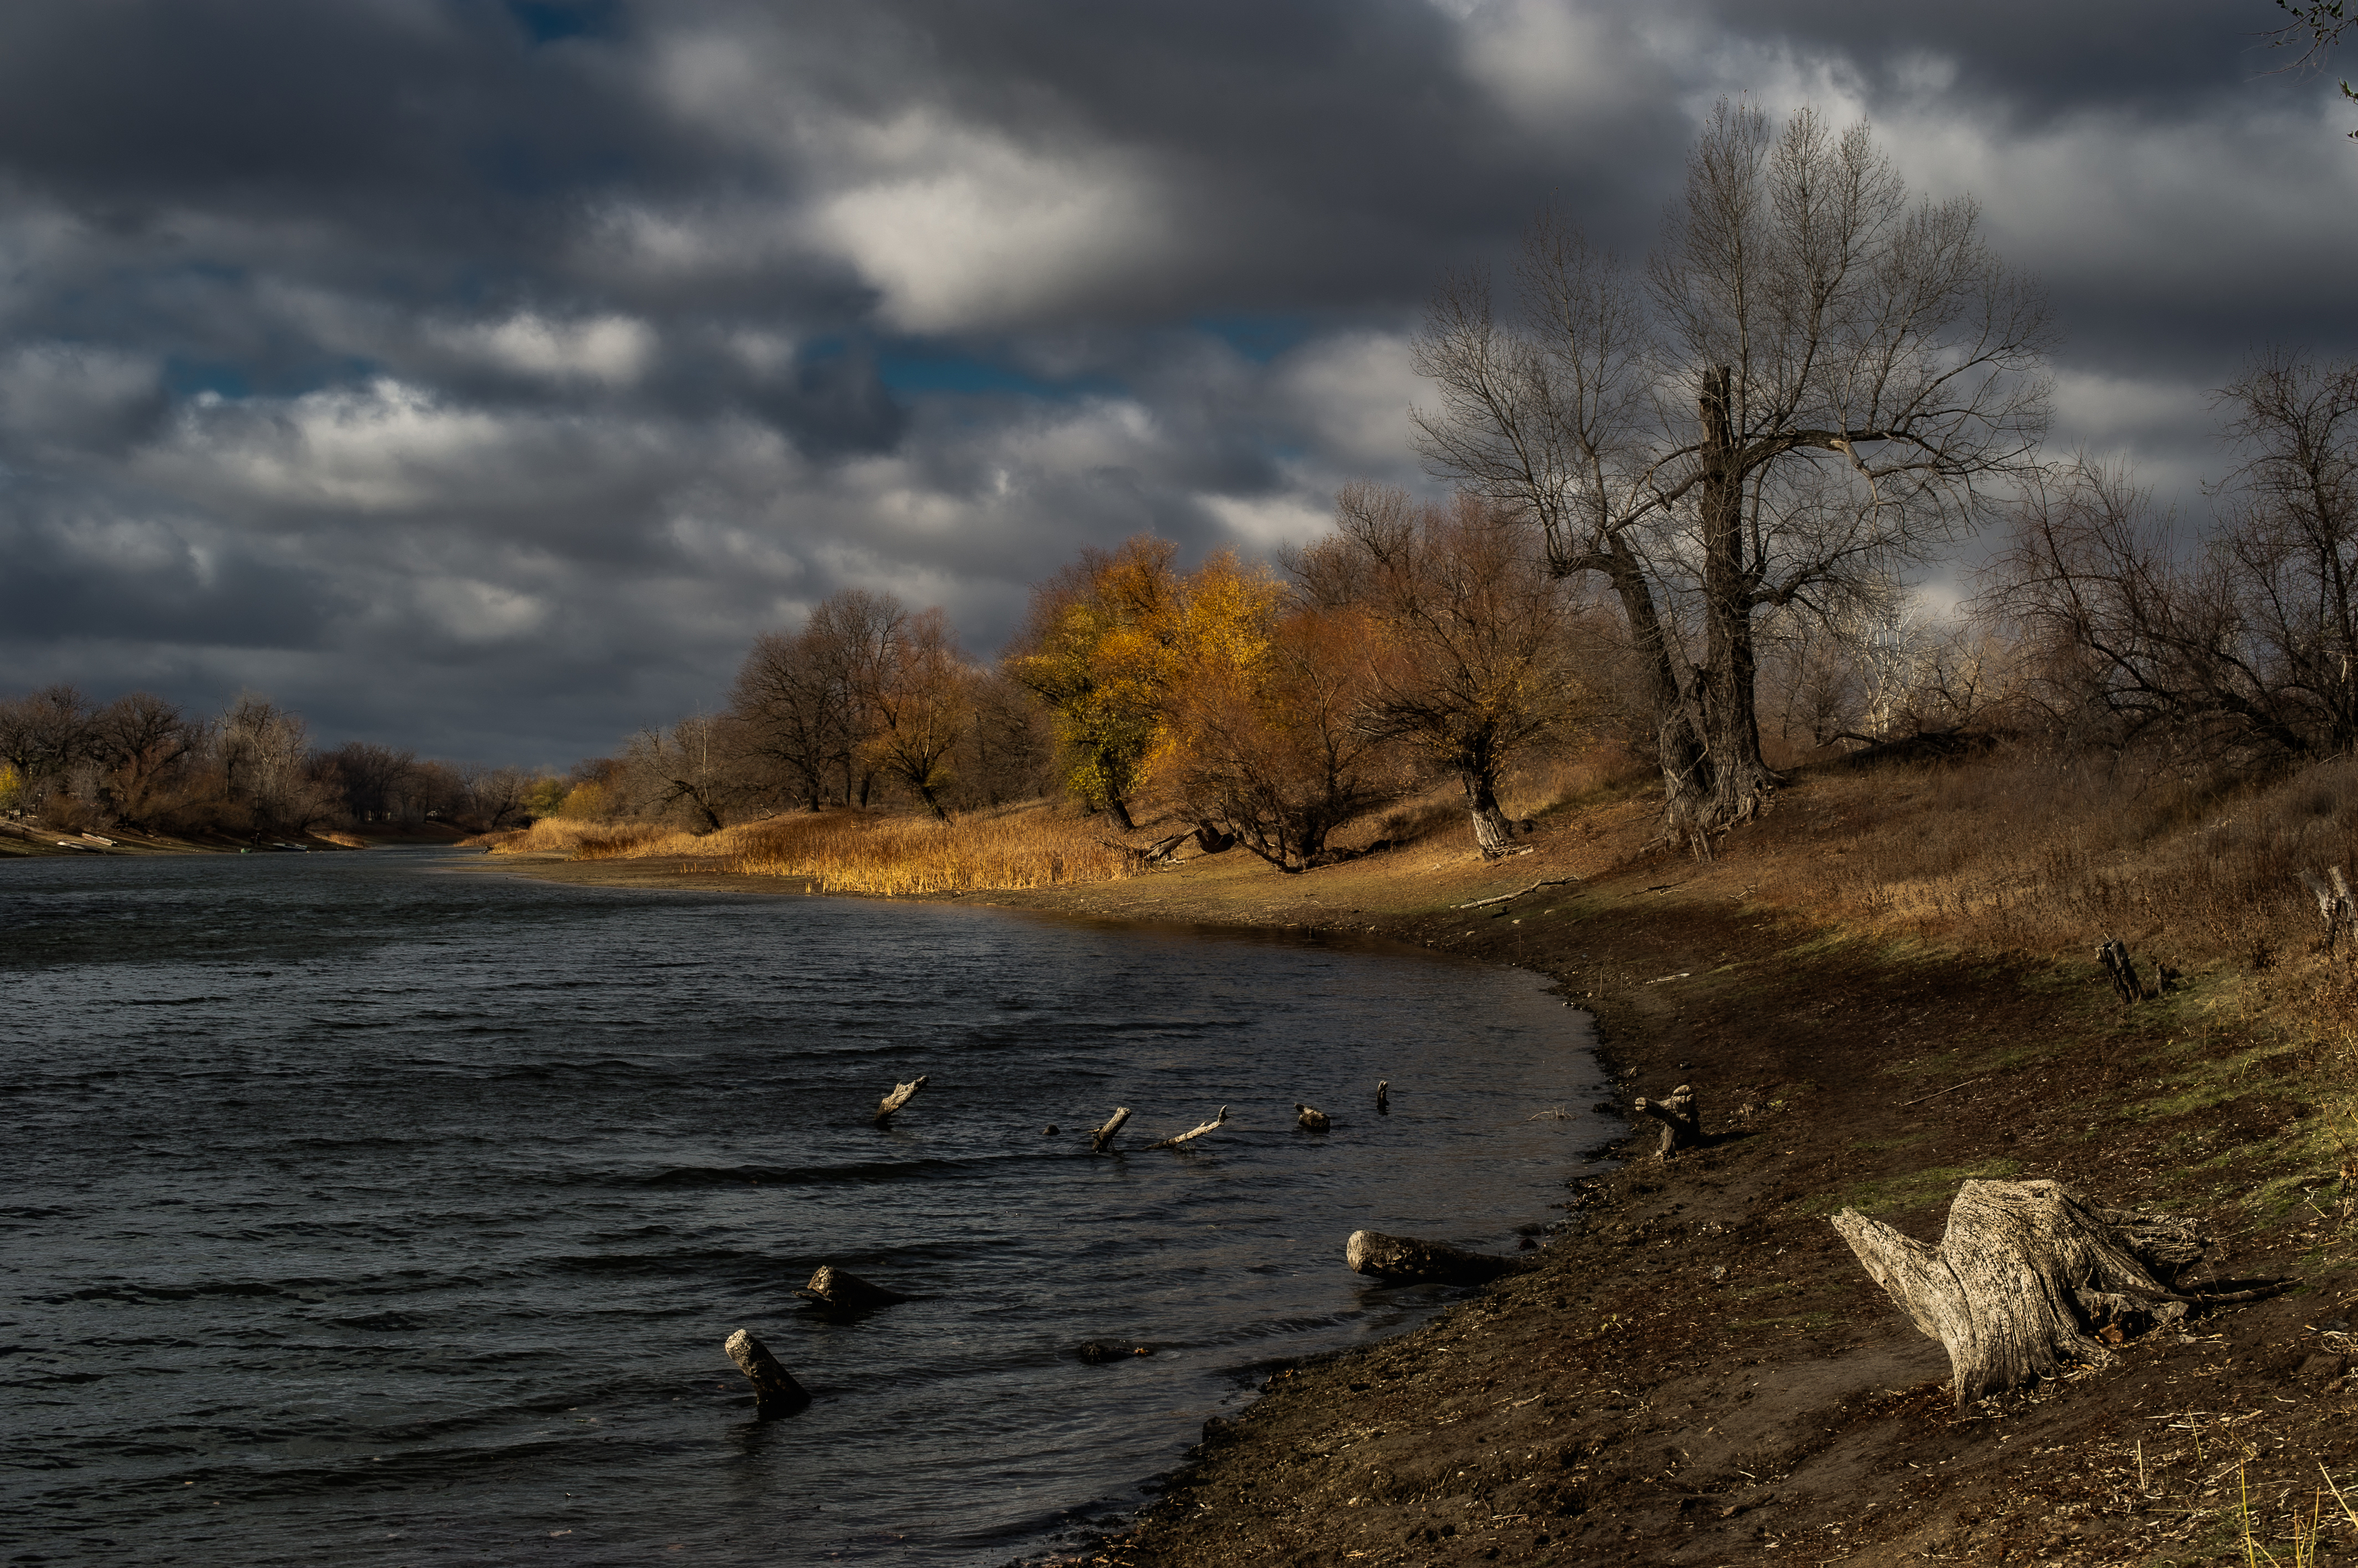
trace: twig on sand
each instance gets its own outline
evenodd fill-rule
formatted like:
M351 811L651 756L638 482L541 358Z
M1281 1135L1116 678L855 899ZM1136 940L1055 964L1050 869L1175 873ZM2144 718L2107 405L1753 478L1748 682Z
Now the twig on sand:
M1902 1108L1911 1107L1947 1094L1963 1087L1986 1080L1992 1075L1985 1075L1974 1079L1964 1080L1915 1099L1900 1102Z
M1582 881L1577 875L1567 875L1563 877L1541 881L1516 892L1452 906L1459 910L1474 909L1508 902L1543 888L1563 885Z

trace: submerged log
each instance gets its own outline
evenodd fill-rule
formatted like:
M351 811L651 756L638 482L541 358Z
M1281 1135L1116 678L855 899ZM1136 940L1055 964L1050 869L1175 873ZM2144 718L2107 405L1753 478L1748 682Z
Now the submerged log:
M1118 1107L1108 1121L1091 1134L1090 1151L1093 1154L1106 1152L1132 1112L1127 1107Z
M754 1387L757 1414L764 1419L798 1411L811 1403L811 1396L750 1332L741 1328L732 1333L724 1343L724 1350Z
M1663 1123L1661 1139L1656 1153L1657 1160L1665 1161L1680 1150L1697 1146L1702 1141L1699 1116L1692 1086L1678 1085L1668 1097L1653 1101L1639 1096L1633 1104L1638 1112L1654 1117Z
M1347 1242L1346 1261L1353 1271L1397 1282L1432 1282L1455 1284L1479 1284L1531 1267L1533 1260L1476 1252L1445 1243L1399 1237L1365 1229L1353 1232Z
M2177 1321L2206 1297L2175 1289L2178 1273L2200 1258L2207 1244L2191 1221L2103 1210L2051 1180L2017 1183L1968 1180L1952 1204L1942 1243L1933 1248L1846 1208L1831 1221L1871 1276L1951 1357L1956 1407L2057 1372L2066 1362L2104 1363L2110 1357L2104 1345L2147 1326Z
M1228 1108L1226 1105L1220 1107L1215 1118L1193 1129L1147 1146L1150 1150L1154 1149L1174 1148L1215 1130L1228 1119Z
M928 1075L920 1075L912 1082L896 1085L892 1090L880 1101L874 1119L875 1125L881 1128L888 1126L892 1117L907 1104L928 1080Z
M839 1310L865 1310L911 1300L907 1295L876 1285L830 1264L821 1264L806 1285L795 1293L822 1306Z
M1312 1107L1297 1102L1294 1107L1297 1113L1297 1123L1303 1130L1318 1132L1328 1131L1332 1123L1327 1114Z
M1083 1343L1073 1351L1076 1358L1087 1364L1101 1364L1131 1357L1148 1357L1154 1354L1153 1346L1127 1341L1093 1340Z

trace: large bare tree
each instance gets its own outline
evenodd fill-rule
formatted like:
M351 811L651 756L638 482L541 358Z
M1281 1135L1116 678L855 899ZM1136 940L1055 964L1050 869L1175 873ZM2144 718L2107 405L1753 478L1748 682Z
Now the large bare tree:
M1916 201L1863 124L1837 132L1807 109L1778 128L1757 108L1721 103L1702 130L1660 244L1641 269L1626 266L1553 218L1535 225L1517 270L1515 299L1502 309L1485 276L1455 276L1439 290L1418 343L1418 364L1440 395L1416 416L1430 471L1510 508L1542 535L1552 570L1604 577L1626 615L1655 726L1670 831L1694 843L1756 813L1776 781L1759 754L1757 623L1764 612L1829 613L1888 584L1982 519L1993 481L2032 462L2045 426L2049 318L2037 291L2006 270L1984 243L1972 200Z

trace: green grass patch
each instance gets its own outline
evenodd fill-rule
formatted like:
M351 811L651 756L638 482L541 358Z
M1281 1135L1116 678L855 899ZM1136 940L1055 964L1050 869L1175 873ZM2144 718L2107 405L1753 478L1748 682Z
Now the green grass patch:
M1868 1215L1932 1206L1950 1198L1958 1185L1967 1179L2010 1179L2021 1170L2021 1162L2010 1159L1995 1159L1970 1165L1936 1167L1857 1183L1837 1193L1804 1200L1803 1212L1827 1216L1845 1207Z

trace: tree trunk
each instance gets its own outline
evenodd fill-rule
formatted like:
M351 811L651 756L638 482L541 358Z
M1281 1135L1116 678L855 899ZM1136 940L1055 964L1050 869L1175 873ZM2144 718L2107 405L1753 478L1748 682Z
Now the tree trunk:
M1461 774L1461 783L1467 801L1475 839L1486 859L1497 859L1514 852L1512 826L1498 804L1495 794L1495 779L1487 773L1470 769Z
M1347 1243L1347 1265L1354 1271L1397 1282L1482 1283L1531 1267L1536 1260L1479 1253L1444 1243L1392 1236L1365 1229L1353 1232Z
M2181 1319L2191 1299L2172 1290L2177 1275L2199 1258L2207 1244L2190 1222L2098 1209L2052 1180L2018 1183L1966 1181L1952 1205L1941 1246L1932 1248L1846 1208L1832 1220L1870 1275L1951 1357L1957 1408L1991 1394L2003 1394L2075 1360L2102 1364L2110 1357L2100 1334L2115 1342L2139 1326Z
M725 1352L754 1386L757 1415L765 1418L790 1413L809 1405L812 1397L748 1331L741 1328L729 1336L724 1345Z
M1753 621L1757 573L1747 547L1744 522L1744 469L1736 444L1732 403L1732 371L1723 365L1706 373L1699 404L1703 432L1703 481L1700 492L1705 651L1699 683L1704 710L1704 741L1711 760L1711 777L1699 827L1704 832L1719 832L1758 814L1777 781L1761 758L1757 708L1757 654Z
M896 1084L892 1091L881 1099L874 1117L874 1124L880 1128L887 1127L892 1117L908 1103L928 1080L929 1075L920 1075L912 1082Z
M1697 1146L1702 1141L1698 1108L1692 1086L1681 1085L1661 1099L1650 1100L1641 1096L1635 1100L1634 1108L1638 1112L1656 1118L1663 1123L1660 1141L1656 1153L1657 1161L1666 1161L1681 1150Z
M1712 761L1704 745L1644 565L1617 535L1600 560L1622 606L1637 653L1642 688L1654 721L1658 765L1663 780L1665 832L1681 842L1691 841L1705 814L1712 789Z
M1108 796L1107 808L1123 831L1136 831L1136 826L1124 801L1117 797Z
M795 1292L818 1305L839 1310L864 1310L907 1301L910 1297L877 1285L825 1263L817 1270L807 1285Z

